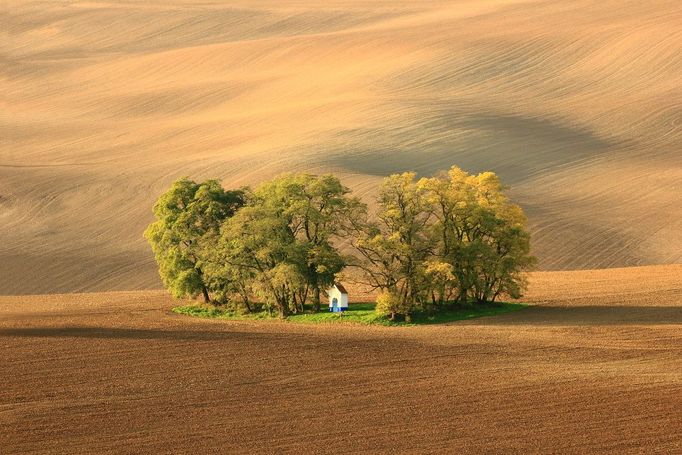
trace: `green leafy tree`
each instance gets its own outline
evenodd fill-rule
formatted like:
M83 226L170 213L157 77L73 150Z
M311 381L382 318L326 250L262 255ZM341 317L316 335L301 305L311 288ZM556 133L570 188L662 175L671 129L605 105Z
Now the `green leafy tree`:
M383 307L396 309L390 312L392 318L399 314L408 319L415 306L422 304L427 291L424 287L429 285L426 275L426 263L434 247L433 239L428 230L431 215L424 191L416 183L414 173L409 172L387 177L382 183L378 199L379 208L376 221L369 221L357 225L358 231L357 238L353 240L353 245L359 254L359 261L355 264L363 270L367 284L382 291L382 299L388 302Z
M380 189L376 220L357 222L357 233L351 241L359 255L355 264L364 271L365 283L381 291L378 311L385 311L393 317L403 314L407 319L414 309L439 308L452 301L466 302L473 300L480 302L494 301L502 295L518 298L526 285L525 272L534 266L535 259L530 253L530 237L526 229L526 219L520 207L510 202L498 177L492 172L471 175L454 166L450 171L432 178L423 178L417 181L413 172L386 177Z
M376 306L375 310L378 314L390 316L391 320L395 319L397 314L405 315L407 322L410 322L410 314L412 310L412 305L399 295L392 291L388 290L383 290L378 295L376 299Z
M337 275L346 265L344 257L340 254L335 245L343 236L346 231L348 221L358 210L362 211L364 207L357 198L349 196L350 190L342 185L338 178L330 174L318 176L305 173L283 174L260 186L257 191L258 200L270 211L271 215L283 218L287 224L292 236L305 253L300 269L304 271L305 284L297 298L300 309L310 295L315 311L320 311L322 290L333 284Z
M478 253L478 272L473 284L473 296L477 302L495 301L501 294L519 299L526 286L525 272L531 269L536 264L536 258L530 254L530 235L526 229L527 220L521 207L510 202L504 193L505 189L497 175L491 172L487 172L475 176L476 191L480 212L480 229L474 231L474 240L479 244Z
M218 237L223 221L233 215L244 202L244 191L225 191L217 180L207 180L201 184L186 178L181 178L173 183L170 189L158 199L153 209L156 220L147 227L144 234L152 247L163 283L173 296L180 298L186 296L195 297L201 294L206 302L210 301L209 288L203 269L203 252L208 244L214 242Z
M203 271L207 287L212 290L215 302L226 305L231 305L234 310L249 313L255 310L254 302L252 298L253 292L252 285L255 278L255 273L251 268L240 266L236 258L227 256L230 252L221 247L220 240L206 246L204 253Z
M319 311L321 290L334 282L337 275L345 265L345 259L338 251L334 243L341 239L347 217L351 210L364 207L357 199L348 196L349 191L332 175L317 176L306 174L284 174L262 184L247 196L247 204L223 224L219 241L209 246L203 257L208 258L204 267L212 287L219 288L225 302L235 295L239 296L247 311L251 310L250 296L254 296L267 307L276 310L283 318L293 312L303 311L305 303L311 300Z
M238 211L235 216L224 222L219 241L216 246L216 260L222 264L223 269L239 274L247 280L240 284L249 289L246 293L252 293L268 308L275 309L281 317L287 317L295 308L296 294L299 293L305 281L305 261L306 251L296 240L291 231L287 219L283 217L260 197L258 191L250 199L248 204Z
M424 264L424 274L425 284L424 289L430 299L432 306L434 310L441 308L447 303L453 300L455 296L454 291L457 287L457 280L453 272L453 267L448 263L431 259Z
M435 254L435 260L450 265L451 274L454 279L445 282L445 288L435 296L436 300L442 303L454 294L456 300L463 302L467 300L475 279L476 247L470 241L474 236L479 224L478 205L475 188L468 174L458 168L454 167L449 171L432 178L424 178L419 181L419 185L425 192L433 218L433 222L430 227L433 236L437 240Z
M505 188L496 174L489 172L471 175L454 166L447 173L431 178L420 180L419 185L426 192L435 222L431 226L432 234L438 239L435 260L450 265L453 279L446 279L440 295L457 295L457 300L463 302L473 299L480 302L495 300L502 294L518 299L525 286L525 272L533 267L535 259L530 253L530 236L526 230L526 219L521 208L511 203L504 192Z

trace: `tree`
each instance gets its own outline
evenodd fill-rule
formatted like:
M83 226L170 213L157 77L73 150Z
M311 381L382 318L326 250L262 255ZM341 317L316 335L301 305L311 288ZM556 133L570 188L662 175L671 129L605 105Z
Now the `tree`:
M381 307L389 308L392 320L399 313L408 319L415 306L423 302L429 283L426 277L426 261L432 253L434 245L427 228L431 217L424 191L416 184L414 172L388 176L382 183L378 199L379 208L376 221L367 221L357 224L357 238L351 241L359 255L359 260L355 265L363 269L367 284L381 291Z
M475 176L476 192L480 209L480 229L474 232L474 238L479 244L479 268L473 287L475 301L481 302L494 301L501 295L507 295L513 298L519 298L526 285L524 272L535 266L536 258L530 255L530 235L526 230L527 220L520 206L511 203L504 193L504 188L497 175L491 172L486 172Z
M425 288L428 294L426 298L430 298L433 309L441 308L447 303L453 300L454 295L454 291L457 287L457 280L453 272L453 267L448 263L431 259L425 263L424 278L426 283Z
M334 283L336 277L348 263L364 272L364 283L380 292L376 310L395 316L402 315L407 321L415 309L438 309L451 302L494 301L502 295L519 297L525 286L524 274L536 261L530 254L530 237L526 229L526 219L520 207L510 202L498 177L492 172L471 175L454 166L446 173L417 181L415 173L409 172L388 176L379 188L377 217L370 219L365 206L333 175L285 174L262 184L254 191L245 190L225 191L215 179L199 184L186 178L176 181L154 206L156 220L144 232L154 251L164 285L177 297L203 295L205 301L225 303L239 299L247 311L252 311L252 296L283 317L302 310L310 300L319 311L321 290ZM343 256L337 248L348 241L357 253L355 257Z
M239 304L245 312L252 312L254 308L252 298L252 285L255 278L255 272L250 268L240 266L236 258L229 256L231 251L221 248L220 240L207 246L201 255L204 257L203 266L204 277L208 288L213 291L214 301L220 304L231 304L235 310L239 310Z
M457 295L457 301L464 302L473 299L480 302L493 301L503 294L518 298L525 286L524 272L530 269L535 263L535 258L530 255L530 236L525 229L526 219L521 208L511 203L504 193L505 188L496 174L489 172L471 175L454 166L445 174L420 180L419 185L425 190L432 208L432 213L435 221L430 228L437 239L436 260L450 265L454 280L446 280L445 293Z
M303 311L305 303L312 299L315 310L319 310L321 290L333 284L337 275L345 266L346 260L338 251L334 243L340 240L347 226L347 220L353 212L365 208L358 200L349 196L349 191L332 175L315 176L303 174L284 174L262 184L248 196L248 202L236 215L224 224L218 244L206 253L211 280L222 285L224 294L239 293L248 310L248 295L252 293L268 306L276 309L283 318L291 312Z
M478 206L475 188L471 183L469 174L454 166L447 172L432 178L423 178L419 181L419 185L425 192L434 221L430 227L433 236L437 239L435 253L436 260L450 265L451 273L454 279L445 281L445 289L435 297L439 302L443 302L454 295L457 301L463 302L467 300L476 272L474 251L476 247L469 240L474 237L474 232L478 227Z
M219 235L220 227L224 220L232 216L244 202L244 192L240 190L232 191L225 191L217 180L207 180L202 183L197 183L187 178L181 178L173 183L170 189L159 198L153 208L156 220L147 227L144 234L151 246L158 264L161 278L167 289L178 299L185 296L194 297L202 293L205 302L210 302L209 287L202 269L203 263L202 252L207 245L215 241Z
M394 316L403 315L408 319L415 308L442 308L446 303L454 301L463 303L473 300L480 302L495 301L501 294L518 298L525 286L524 272L533 266L535 258L530 255L530 237L525 228L526 220L521 208L510 202L498 177L492 172L471 175L454 166L449 172L417 181L414 172L392 175L383 180L378 199L378 213L375 221L364 220L356 222L356 235L351 241L358 254L358 260L353 264L364 270L365 284L381 291L377 304L377 310Z
M318 176L305 173L281 175L261 185L256 192L261 204L268 209L272 216L282 217L287 224L292 236L305 253L300 269L304 270L305 284L297 298L300 308L308 300L309 292L315 311L319 311L321 291L334 283L337 275L345 266L346 262L334 244L340 240L347 226L349 218L358 210L362 211L364 207L357 198L349 196L350 190L342 185L338 178L330 174Z
M222 270L225 275L236 274L247 281L238 283L245 288L245 294L252 293L267 307L276 309L281 317L286 317L294 308L297 293L299 293L305 282L305 260L306 250L296 241L289 227L288 220L279 214L276 205L267 204L259 190L249 198L249 203L224 223L219 241L215 247L216 253L212 262L222 264L214 270Z

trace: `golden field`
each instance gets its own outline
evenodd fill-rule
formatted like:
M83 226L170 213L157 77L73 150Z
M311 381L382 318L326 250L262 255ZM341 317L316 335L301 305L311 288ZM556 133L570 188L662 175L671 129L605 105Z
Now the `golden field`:
M406 1L294 1L172 2L9 2L0 6L0 294L159 288L153 257L141 234L150 221L152 201L177 177L187 175L196 178L219 177L229 186L249 185L286 170L332 171L370 202L383 175L409 169L425 174L456 164L471 172L494 170L511 186L511 196L528 211L535 252L542 270L595 268L682 262L682 9L678 1L518 1L514 0Z

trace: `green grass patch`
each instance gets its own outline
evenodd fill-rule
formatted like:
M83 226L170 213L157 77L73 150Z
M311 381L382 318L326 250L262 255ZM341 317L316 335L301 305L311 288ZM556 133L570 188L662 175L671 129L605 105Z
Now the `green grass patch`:
M351 304L346 312L340 313L333 313L325 311L318 313L308 311L304 313L292 315L285 319L286 322L313 324L355 324L393 326L409 326L429 324L438 324L487 316L497 315L519 310L528 306L520 303L495 302L497 303L463 305L431 314L420 312L413 314L411 323L391 321L388 317L375 313L375 303L357 303ZM203 304L192 304L173 308L173 312L201 318L232 320L242 320L251 321L255 320L276 321L280 319L265 312L261 312L246 314L235 313L230 310Z

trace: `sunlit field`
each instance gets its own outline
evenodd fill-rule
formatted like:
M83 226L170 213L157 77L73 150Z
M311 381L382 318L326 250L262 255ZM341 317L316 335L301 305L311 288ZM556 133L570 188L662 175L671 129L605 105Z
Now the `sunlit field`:
M157 196L178 176L221 178L228 186L252 185L285 170L332 171L371 203L381 176L411 168L425 175L457 165L470 172L492 170L511 186L511 195L528 213L540 269L574 269L682 262L681 209L682 150L682 9L676 1L519 1L509 0L437 2L278 1L190 2L4 2L0 19L0 294L158 288L160 284L151 254L140 233L151 220L150 207Z

